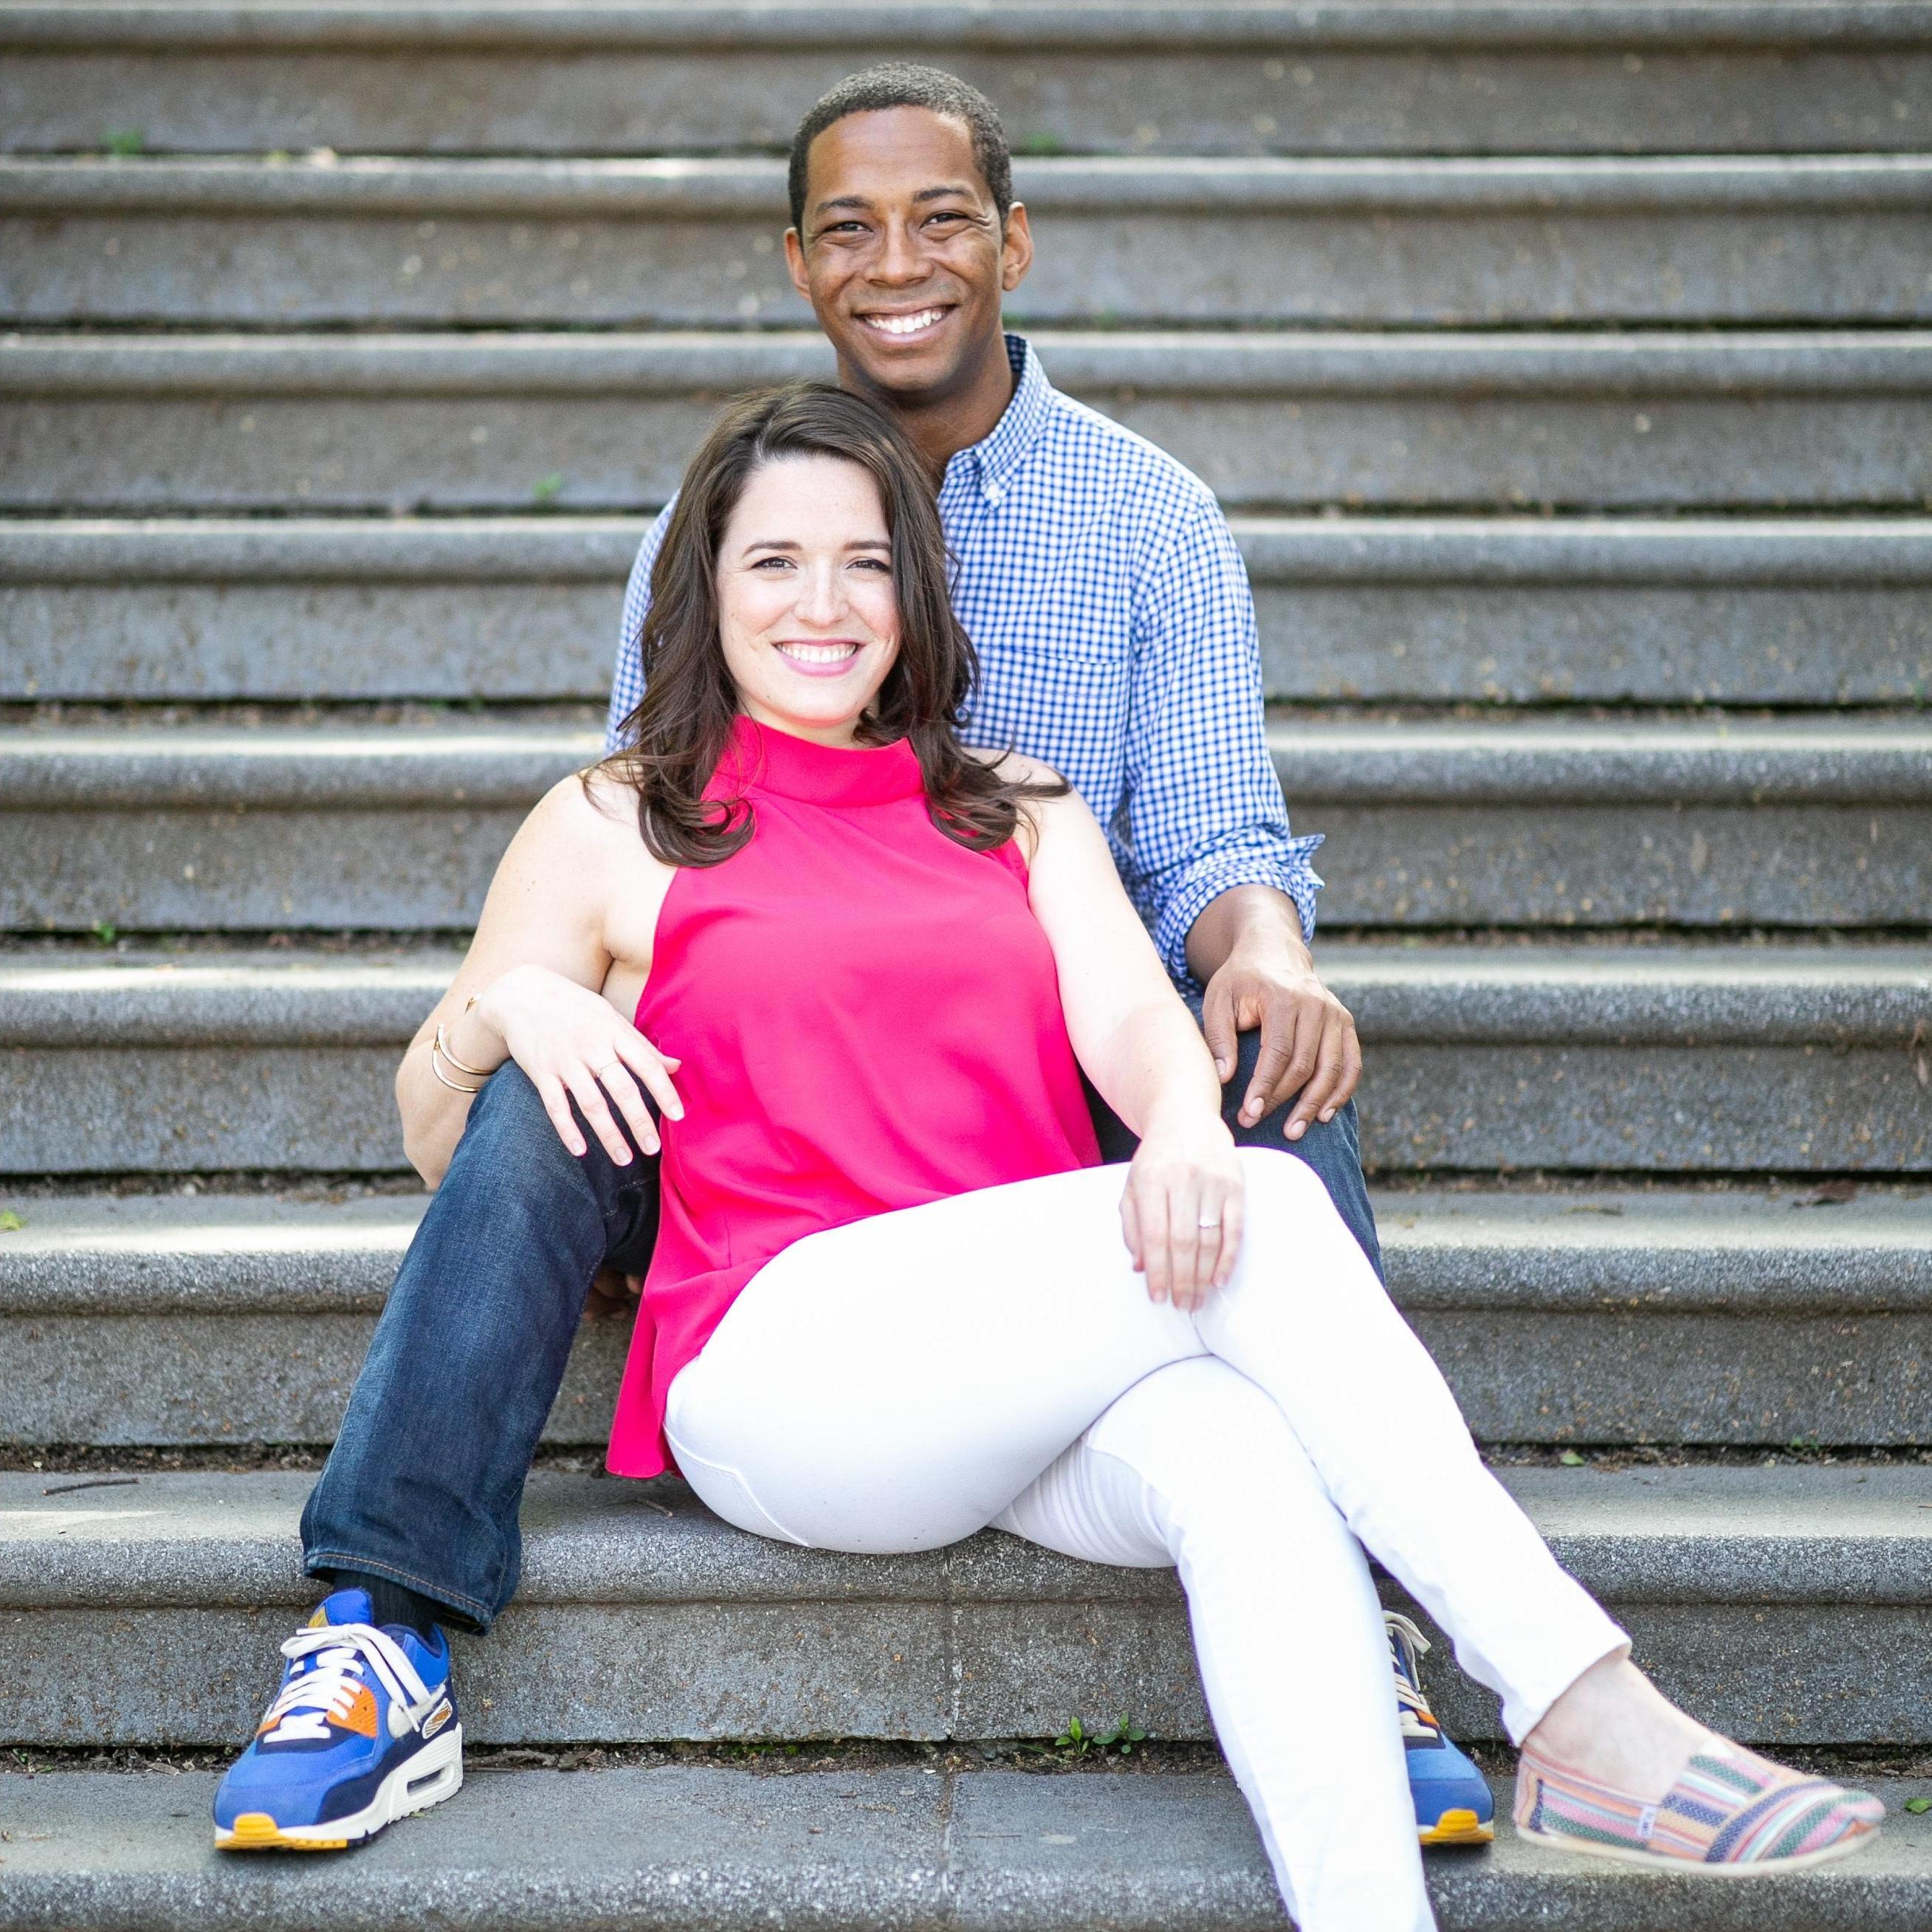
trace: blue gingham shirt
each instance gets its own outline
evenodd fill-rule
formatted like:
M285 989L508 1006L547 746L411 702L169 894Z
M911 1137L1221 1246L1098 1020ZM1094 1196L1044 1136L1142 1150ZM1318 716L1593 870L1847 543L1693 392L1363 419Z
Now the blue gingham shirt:
M950 458L938 503L954 561L953 604L980 658L982 678L965 721L970 742L1018 748L1064 774L1106 828L1119 873L1173 978L1186 986L1186 938L1209 902L1234 886L1261 884L1289 896L1312 939L1320 880L1309 862L1321 836L1292 836L1266 743L1255 610L1243 562L1214 495L1192 472L1148 441L1054 389L1024 338L1006 338L1018 382L1012 402L987 438ZM610 710L609 745L643 693L639 640L666 509L641 545L627 589Z

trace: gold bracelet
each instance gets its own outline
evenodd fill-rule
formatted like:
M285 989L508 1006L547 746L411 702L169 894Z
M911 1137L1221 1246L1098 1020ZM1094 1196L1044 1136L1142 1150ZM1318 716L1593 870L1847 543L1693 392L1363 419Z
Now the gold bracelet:
M481 1085L469 1085L452 1079L443 1072L441 1063L442 1054L440 1047L432 1043L431 1065L433 1074L440 1082L452 1090L472 1095L482 1091Z
M454 1070L478 1080L486 1080L495 1070L478 1069L466 1064L455 1055L448 1044L444 1025L439 1022L433 1044L433 1054L439 1054Z

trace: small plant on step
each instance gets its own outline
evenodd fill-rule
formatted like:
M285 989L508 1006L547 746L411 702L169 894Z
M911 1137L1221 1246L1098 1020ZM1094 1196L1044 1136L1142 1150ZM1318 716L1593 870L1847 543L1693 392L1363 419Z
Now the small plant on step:
M1065 1756L1077 1758L1086 1756L1090 1750L1105 1754L1111 1750L1123 1756L1130 1755L1136 1744L1145 1741L1147 1733L1124 1715L1112 1730L1101 1736L1088 1731L1078 1718L1070 1720L1065 1730L1054 1740L1054 1748Z

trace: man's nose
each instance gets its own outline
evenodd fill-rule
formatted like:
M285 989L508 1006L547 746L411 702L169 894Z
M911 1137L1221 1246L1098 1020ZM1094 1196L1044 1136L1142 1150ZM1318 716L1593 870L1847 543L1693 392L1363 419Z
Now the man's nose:
M879 250L872 266L872 279L894 286L914 284L926 278L929 269L924 254L911 231L898 224L888 224L884 230Z

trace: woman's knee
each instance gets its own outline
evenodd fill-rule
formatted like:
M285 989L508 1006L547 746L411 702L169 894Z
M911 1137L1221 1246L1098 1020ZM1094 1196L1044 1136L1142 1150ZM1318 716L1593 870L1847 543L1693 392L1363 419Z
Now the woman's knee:
M1177 1513L1196 1518L1204 1511L1228 1512L1252 1525L1286 1515L1299 1519L1310 1510L1330 1510L1324 1486L1278 1404L1257 1384L1217 1357L1204 1355L1172 1364L1144 1378L1120 1397L1090 1428L1084 1438L1092 1450L1127 1465Z
M1244 1257L1336 1258L1374 1278L1359 1246L1319 1178L1308 1166L1285 1150L1244 1146L1235 1150L1244 1171Z

